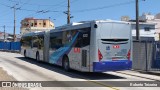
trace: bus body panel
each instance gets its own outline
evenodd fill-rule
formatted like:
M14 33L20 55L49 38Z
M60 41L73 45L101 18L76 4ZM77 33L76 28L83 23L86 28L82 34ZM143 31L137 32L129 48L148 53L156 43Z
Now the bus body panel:
M104 61L100 62L93 62L93 72L99 72L114 71L129 70L130 70L132 65L132 61L125 60L122 60L118 61L106 61L102 62Z
M49 53L50 49L49 51L50 47L49 49L50 37L50 31L45 31L44 39L44 43L43 54L44 58L43 56L43 61L49 63Z
M96 53L97 58L96 61L93 61L93 72L98 72L111 71L122 70L126 70L131 69L132 62L130 58L130 54L132 49L131 46L131 29L130 24L126 23L112 22L107 23L109 22L105 22L101 23L97 23L97 26L100 27L95 30L97 30L96 35L97 38L95 42L96 42L97 45L94 45L98 47Z
M70 68L81 71L89 71L89 60L90 52L89 54L90 37L90 28L83 27L81 28L68 30L66 31L54 32L50 33L50 48L49 52L50 54L49 59L49 63L50 63L62 66L62 62L64 54L65 55L67 55L69 60Z

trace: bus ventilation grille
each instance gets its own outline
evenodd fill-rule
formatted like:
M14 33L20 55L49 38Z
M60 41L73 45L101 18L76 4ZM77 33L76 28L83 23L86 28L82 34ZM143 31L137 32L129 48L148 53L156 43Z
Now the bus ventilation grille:
M82 66L85 67L87 66L87 50L82 50Z

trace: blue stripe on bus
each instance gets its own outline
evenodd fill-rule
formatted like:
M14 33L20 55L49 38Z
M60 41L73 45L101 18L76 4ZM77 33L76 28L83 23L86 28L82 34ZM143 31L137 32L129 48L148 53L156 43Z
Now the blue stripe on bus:
M51 54L49 62L55 64L62 65L61 61L63 57L64 54L68 54L75 43L78 36L79 32L77 33L76 34L73 38L71 42L64 45L65 46L58 49L54 52Z
M132 61L124 60L119 60L115 61L107 61L97 62L93 62L93 72L100 72L111 71L126 70L130 70L132 67Z

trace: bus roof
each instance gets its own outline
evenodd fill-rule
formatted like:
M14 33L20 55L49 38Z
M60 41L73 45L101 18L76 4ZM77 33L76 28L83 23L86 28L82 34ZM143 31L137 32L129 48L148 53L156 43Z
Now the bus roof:
M70 30L82 28L86 28L91 27L91 24L89 23L71 23L73 24L69 24L57 27L56 28L51 30L50 32L54 32L61 31Z
M111 23L119 23L130 24L130 23L125 21L121 21L108 19L106 20L97 20L94 22L99 23L108 23L106 22Z
M30 32L23 35L21 36L23 37L28 36L39 35L44 34L44 31L33 31L35 32Z
M70 24L67 24L62 26L56 27L56 28L51 30L51 32L63 31L68 30L80 28L84 28L91 27L91 23L119 23L130 24L130 23L125 21L121 21L106 19L108 20L98 20L84 21L78 22L74 22Z

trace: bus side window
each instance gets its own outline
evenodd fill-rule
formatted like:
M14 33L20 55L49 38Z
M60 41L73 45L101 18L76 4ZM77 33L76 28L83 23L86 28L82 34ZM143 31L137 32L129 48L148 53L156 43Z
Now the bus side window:
M58 48L63 47L62 38L62 32L59 32L55 33L51 33L50 42L50 48L53 49L60 49Z
M37 48L39 43L38 42L38 36L34 36L32 39L33 46L31 47L36 47Z
M81 46L84 47L90 44L90 34L87 32L82 34L84 35L81 37L83 37L82 42L83 45Z
M79 35L77 39L77 41L75 45L75 47L84 47L90 44L90 31L88 31L90 30L86 31L86 28L85 30L81 30L79 33Z
M81 47L82 45L82 33L79 33L75 46L76 47Z
M39 35L38 37L37 44L38 49L43 49L44 37L43 35Z
M32 37L31 36L27 36L22 39L24 39L23 42L23 46L28 47L32 47Z

